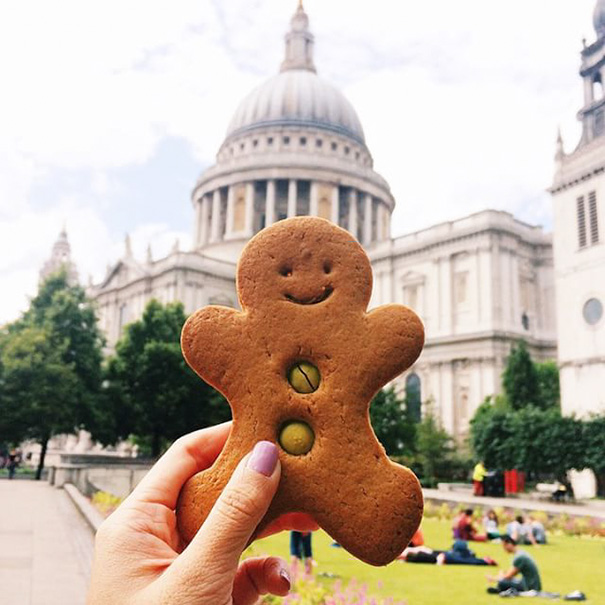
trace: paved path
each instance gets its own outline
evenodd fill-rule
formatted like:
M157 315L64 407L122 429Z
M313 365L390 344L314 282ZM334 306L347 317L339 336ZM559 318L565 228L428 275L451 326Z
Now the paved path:
M64 491L50 486L45 482L0 480L0 602L4 605L85 605L93 548L93 537L92 532Z
M475 497L470 493L450 491L433 489L423 489L424 496L428 499L487 507L499 507L517 509L529 511L533 510L546 512L550 514L558 514L565 513L569 515L588 516L605 519L605 505L602 501L588 502L582 502L577 504L559 503L546 500L536 500L520 498Z

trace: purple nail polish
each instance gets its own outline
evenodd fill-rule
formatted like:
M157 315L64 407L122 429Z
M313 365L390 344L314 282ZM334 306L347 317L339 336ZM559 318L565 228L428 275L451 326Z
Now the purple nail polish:
M284 568L282 567L279 572L280 577L287 583L287 589L290 590L291 586L291 581L289 572Z
M266 476L271 476L276 466L278 458L278 453L276 445L274 443L267 441L261 441L256 444L248 461L248 467Z

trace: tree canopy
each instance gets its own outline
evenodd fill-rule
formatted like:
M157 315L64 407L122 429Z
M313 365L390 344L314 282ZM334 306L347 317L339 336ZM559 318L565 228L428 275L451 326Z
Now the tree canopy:
M182 327L186 319L182 303L176 302L165 306L152 299L146 307L141 319L126 326L123 336L117 343L115 355L109 359L104 383L106 404L105 424L102 430L94 431L93 436L105 442L111 442L132 434L142 446L155 456L160 454L166 443L188 432L226 420L230 417L229 406L221 396L197 376L184 361L180 346L180 336Z
M373 399L370 408L371 423L377 437L384 447L389 456L410 454L414 451L416 434L415 423L410 419L405 401L398 398L393 387L380 390Z
M93 423L100 387L103 338L98 328L94 308L81 286L69 284L66 272L62 270L50 276L41 284L37 295L32 300L29 308L20 319L4 327L0 341L2 382L0 388L4 419L0 421L1 431L5 440L16 443L25 438L36 439L43 446L37 478L41 475L48 438L59 433L70 432Z
M538 377L537 371L528 351L525 341L521 340L513 347L507 360L506 366L502 378L502 385L508 401L513 409L519 409L527 405L538 405L539 392Z

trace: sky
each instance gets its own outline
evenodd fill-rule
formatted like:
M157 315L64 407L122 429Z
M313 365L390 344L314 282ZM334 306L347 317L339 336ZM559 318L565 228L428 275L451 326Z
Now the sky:
M155 258L165 255L179 238L181 249L190 247L193 228L192 188L202 171L213 164L233 112L250 90L277 72L283 56L284 36L298 0L24 0L0 5L0 324L17 318L37 291L38 273L64 225L82 283L102 280L108 266L123 255L125 234L130 234L134 254L142 259L149 244ZM317 73L339 87L357 110L377 172L387 179L397 203L392 219L394 237L488 208L506 210L524 221L551 229L552 213L548 188L552 179L557 128L561 128L566 152L573 151L581 131L575 115L583 104L581 79L578 73L583 38L590 43L596 39L591 19L596 0L431 0L374 0L367 2L304 0L314 37Z

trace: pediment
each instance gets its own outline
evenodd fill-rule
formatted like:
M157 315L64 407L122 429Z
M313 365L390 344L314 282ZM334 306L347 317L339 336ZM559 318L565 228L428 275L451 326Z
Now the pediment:
M143 267L133 259L121 259L111 268L100 286L101 289L123 286L130 282L145 276L147 273Z

